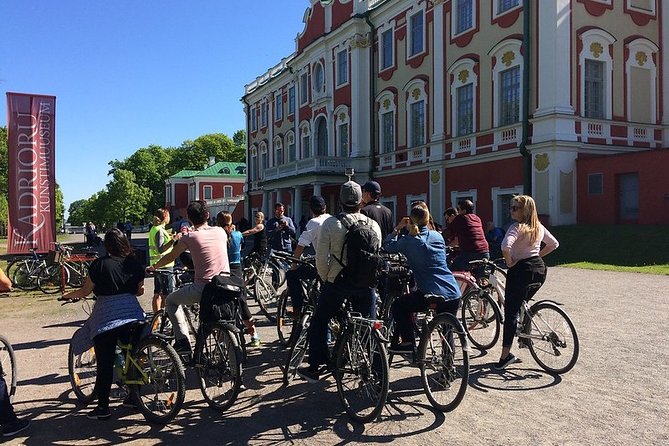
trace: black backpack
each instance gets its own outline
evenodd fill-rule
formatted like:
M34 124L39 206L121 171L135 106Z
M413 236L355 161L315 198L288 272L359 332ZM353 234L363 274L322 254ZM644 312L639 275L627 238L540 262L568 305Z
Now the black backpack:
M367 217L363 220L357 220L351 224L347 224L344 218L345 214L341 214L336 217L347 230L339 259L335 258L343 267L342 271L338 274L338 279L344 280L350 286L362 288L372 288L376 286L378 279L378 273L381 263L381 259L379 255L380 243L381 242L371 223L372 220ZM345 250L347 255L347 263L345 266L342 261Z
M206 285L201 296L199 317L201 322L206 323L220 321L235 321L238 301L241 293L241 288L233 276L217 275L212 278L211 282Z

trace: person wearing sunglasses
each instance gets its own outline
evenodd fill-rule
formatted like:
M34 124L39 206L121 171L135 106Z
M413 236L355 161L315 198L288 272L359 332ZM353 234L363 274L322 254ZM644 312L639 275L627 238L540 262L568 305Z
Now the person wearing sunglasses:
M502 253L509 268L507 275L505 291L504 323L502 349L500 360L495 366L498 371L518 361L515 355L510 352L516 331L517 322L522 302L530 299L544 282L546 278L546 266L541 258L555 250L559 245L557 240L539 221L534 200L528 195L519 195L512 198L511 215L515 222L509 227L501 244Z

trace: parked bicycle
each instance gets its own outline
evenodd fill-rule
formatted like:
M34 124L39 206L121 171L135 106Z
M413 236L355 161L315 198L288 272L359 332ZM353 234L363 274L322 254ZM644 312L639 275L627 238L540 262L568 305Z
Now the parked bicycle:
M67 245L55 243L57 250L50 252L53 262L47 261L47 266L41 269L37 278L37 284L41 291L47 294L63 293L66 286L80 288L84 284L88 274L88 270L93 261L97 258L97 253L93 252L73 253L73 248Z
M17 288L27 291L31 291L37 289L38 287L37 279L40 273L47 265L46 257L38 254L36 249L30 249L30 257L22 257L9 263L7 269L7 276L11 277L13 285Z
M17 367L15 354L11 344L5 336L0 335L0 374L5 380L9 397L11 402L16 392L17 384Z
M256 300L262 312L270 322L275 322L278 309L278 302L277 287L283 284L278 277L278 270L282 268L278 266L278 257L274 251L270 251L265 261L261 260L258 254L254 253L248 256L244 260L243 270L244 283L246 287L248 296L253 296ZM285 281L285 273L282 280Z
M117 345L117 359L115 365L115 379L117 384L126 389L137 407L148 422L166 424L176 417L182 407L185 397L185 374L183 366L176 352L165 339L150 332L148 324L143 321L132 323L130 342L126 343L119 341ZM78 400L86 405L96 398L95 385L97 371L97 359L93 347L79 354L74 355L74 347L71 340L68 351L68 371L71 386Z

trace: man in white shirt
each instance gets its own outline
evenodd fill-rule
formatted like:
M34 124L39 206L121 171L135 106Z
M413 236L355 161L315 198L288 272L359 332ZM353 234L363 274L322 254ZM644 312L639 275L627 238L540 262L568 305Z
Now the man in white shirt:
M299 258L307 246L313 245L314 251L317 252L318 242L318 238L323 222L331 216L326 211L326 204L324 200L321 196L312 196L310 200L310 209L314 217L307 223L305 231L301 234L295 251L294 256ZM293 313L296 319L300 315L304 299L303 289L300 283L301 280L313 280L317 274L314 268L304 265L300 265L286 272L286 279L289 295L291 296L293 307Z

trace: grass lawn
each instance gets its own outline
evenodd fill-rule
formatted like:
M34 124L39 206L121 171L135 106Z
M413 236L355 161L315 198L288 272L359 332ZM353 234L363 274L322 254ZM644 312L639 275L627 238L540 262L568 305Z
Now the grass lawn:
M549 228L560 242L560 248L545 258L547 265L556 265L590 269L637 272L669 275L669 226L665 225L571 225Z

